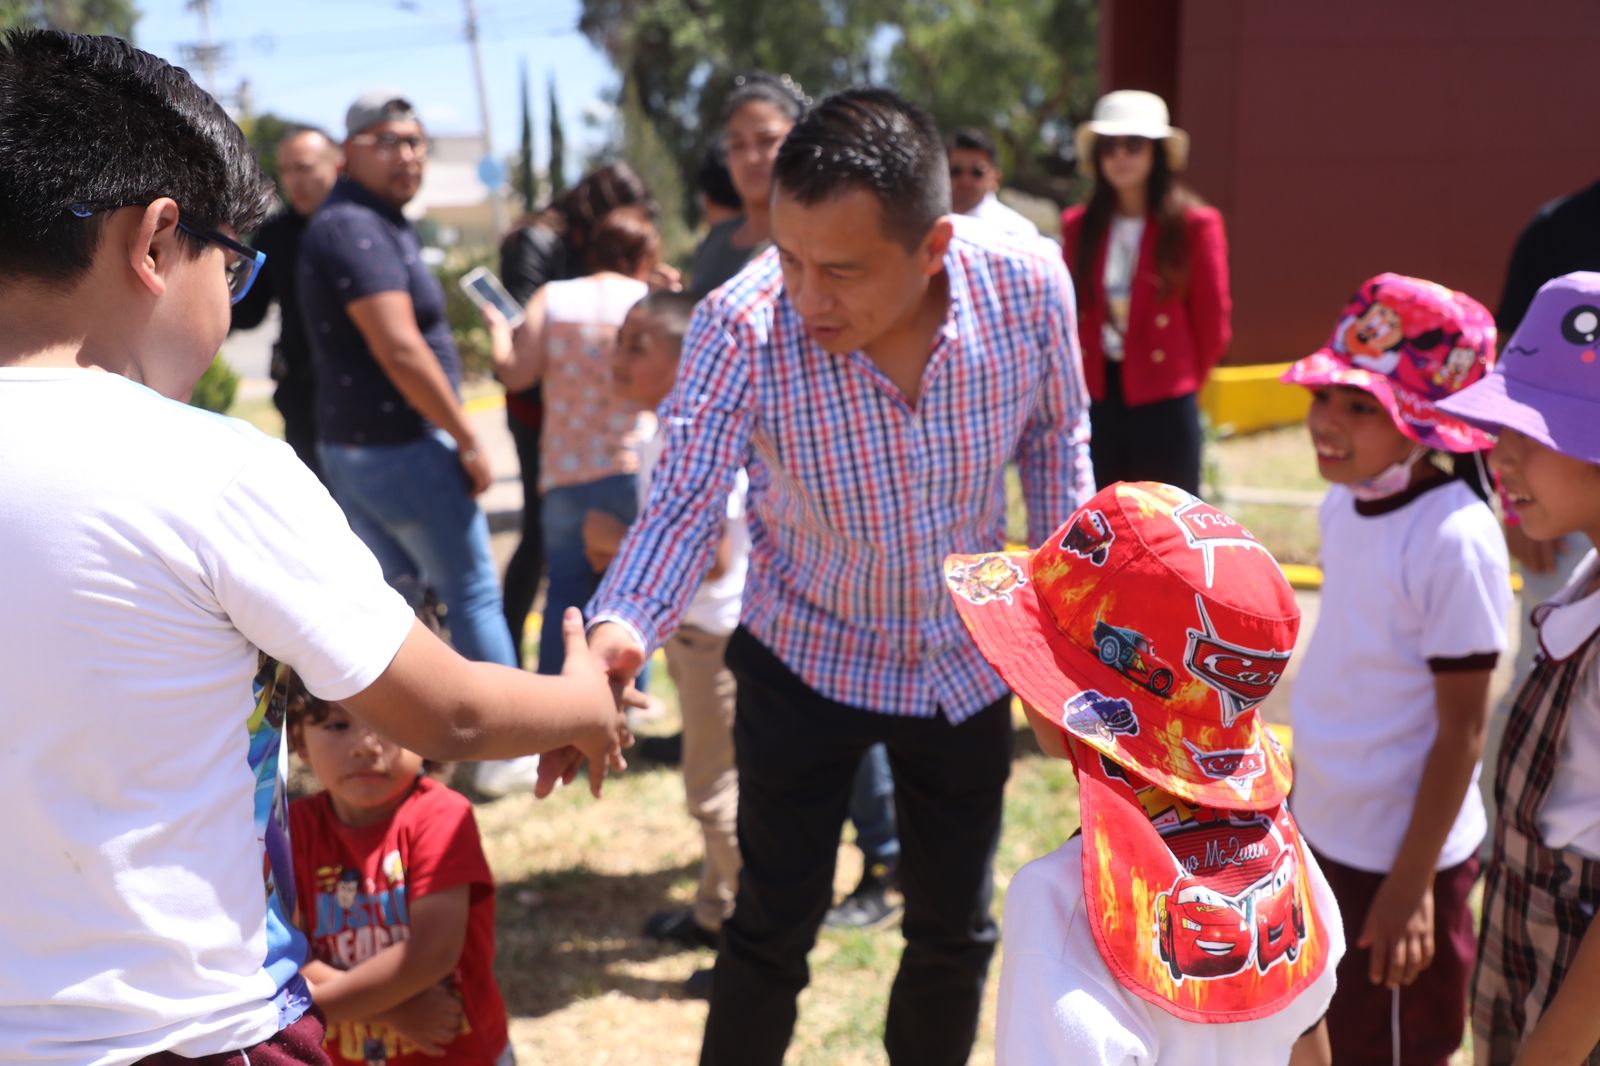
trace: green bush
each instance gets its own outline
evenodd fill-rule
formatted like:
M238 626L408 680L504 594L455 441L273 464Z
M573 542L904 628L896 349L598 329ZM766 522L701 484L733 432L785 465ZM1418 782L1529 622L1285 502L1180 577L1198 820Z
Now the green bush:
M195 386L190 399L192 405L212 412L225 413L232 407L238 389L239 377L219 354L212 362Z
M447 317L455 343L461 356L464 379L493 377L493 368L489 337L478 308L461 290L458 279L479 265L497 269L497 259L491 250L482 250L474 252L453 251L435 272L445 291Z

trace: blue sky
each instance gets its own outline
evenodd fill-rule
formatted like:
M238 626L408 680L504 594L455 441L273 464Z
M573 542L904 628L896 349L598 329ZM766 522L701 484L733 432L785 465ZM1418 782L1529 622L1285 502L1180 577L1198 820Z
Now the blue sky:
M361 91L379 87L401 87L422 112L431 131L438 133L476 132L480 125L469 49L463 36L464 6L458 0L212 0L212 38L229 46L230 56L218 75L218 88L225 97L248 77L255 109L315 123L339 135L345 108ZM526 60L534 90L536 157L542 165L547 149L547 82L555 76L566 137L568 176L577 177L585 150L605 137L585 122L585 115L605 117L604 93L615 86L616 76L607 59L576 31L580 0L477 0L480 34L496 152L503 157L515 152L520 136L518 62ZM199 40L200 20L184 0L138 0L142 12L134 37L139 46L182 65L180 44Z

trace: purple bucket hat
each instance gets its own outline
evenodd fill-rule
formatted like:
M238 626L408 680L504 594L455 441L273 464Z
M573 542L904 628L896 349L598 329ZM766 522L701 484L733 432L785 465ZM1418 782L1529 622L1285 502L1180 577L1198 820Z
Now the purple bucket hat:
M1460 392L1438 403L1438 407L1451 415L1494 432L1509 427L1564 455L1592 463L1600 463L1600 272L1573 272L1543 284L1518 328L1509 339L1493 372Z

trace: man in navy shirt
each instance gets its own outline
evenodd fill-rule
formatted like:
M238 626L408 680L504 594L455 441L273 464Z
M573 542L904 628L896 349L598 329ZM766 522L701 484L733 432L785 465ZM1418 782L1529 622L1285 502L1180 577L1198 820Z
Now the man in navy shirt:
M260 325L275 300L281 308L281 333L273 349L271 375L275 384L274 403L284 418L284 437L304 463L321 477L316 441L315 380L310 351L300 313L296 278L300 242L309 218L328 196L338 176L342 160L338 148L321 129L300 127L290 131L277 145L276 154L280 184L286 207L267 219L250 243L268 256L251 288L233 308L232 329L253 329Z
M306 228L302 245L298 294L318 378L318 429L325 477L354 529L380 561L390 582L412 577L432 586L449 609L452 638L459 652L471 659L517 665L489 547L487 520L473 499L491 485L491 471L459 399L461 364L446 318L444 290L423 260L419 238L400 210L419 191L429 145L412 105L395 91L366 93L347 111L346 172Z

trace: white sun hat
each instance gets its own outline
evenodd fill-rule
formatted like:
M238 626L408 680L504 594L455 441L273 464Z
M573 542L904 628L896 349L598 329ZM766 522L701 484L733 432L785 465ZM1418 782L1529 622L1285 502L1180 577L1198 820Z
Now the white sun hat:
M1141 136L1162 142L1170 169L1176 172L1183 171L1187 162L1189 139L1187 133L1171 125L1167 105L1159 95L1142 90L1119 90L1104 95L1097 102L1090 120L1080 125L1075 133L1078 169L1088 177L1094 174L1094 139L1098 136Z

